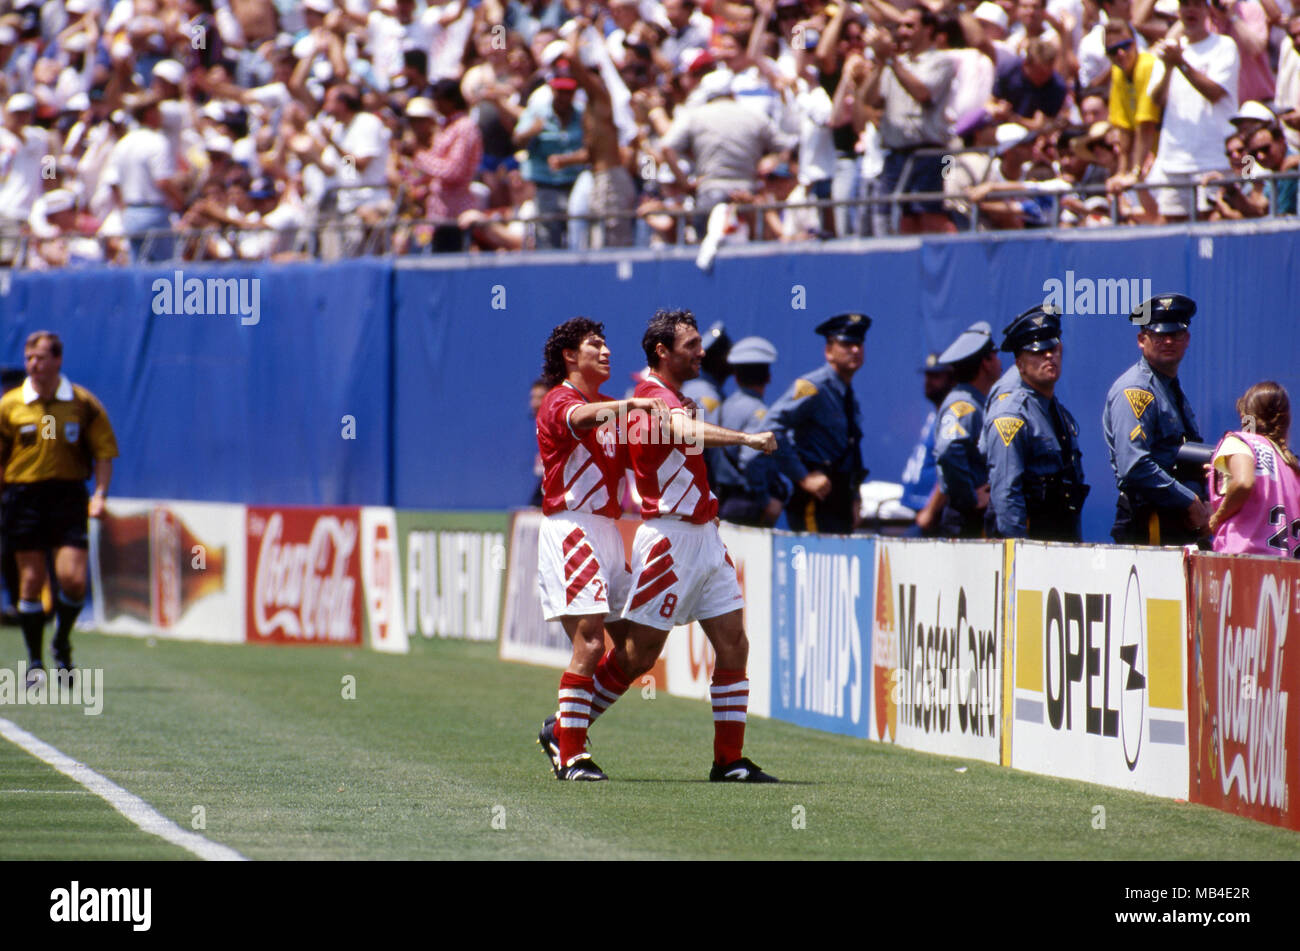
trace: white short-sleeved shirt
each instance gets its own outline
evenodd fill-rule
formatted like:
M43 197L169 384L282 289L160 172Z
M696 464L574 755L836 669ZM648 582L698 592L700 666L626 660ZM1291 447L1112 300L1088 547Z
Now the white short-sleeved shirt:
M168 179L176 174L175 158L165 136L160 132L140 126L124 135L110 154L105 175L106 180L118 186L125 206L142 204L165 205L168 199L155 182Z
M22 129L21 137L0 127L0 175L3 179L0 189L0 214L13 218L26 220L30 213L33 201L42 191L42 163L45 156L54 154L51 137L46 130L33 126Z
M1182 174L1213 170L1225 166L1224 141L1232 129L1230 120L1237 110L1240 61L1236 44L1230 37L1211 34L1200 42L1183 45L1183 55L1186 62L1222 88L1226 94L1213 104L1194 88L1180 69L1170 79L1159 142L1157 163L1163 172ZM1149 90L1154 90L1164 76L1165 64L1157 60L1150 79Z

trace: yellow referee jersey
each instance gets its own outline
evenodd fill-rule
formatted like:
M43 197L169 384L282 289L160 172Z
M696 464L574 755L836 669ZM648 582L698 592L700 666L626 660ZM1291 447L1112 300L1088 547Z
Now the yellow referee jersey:
M61 377L54 399L41 400L29 379L0 398L0 461L4 462L4 483L30 483L48 480L88 480L92 474L93 460L117 458L118 449L114 433L102 404L87 390Z

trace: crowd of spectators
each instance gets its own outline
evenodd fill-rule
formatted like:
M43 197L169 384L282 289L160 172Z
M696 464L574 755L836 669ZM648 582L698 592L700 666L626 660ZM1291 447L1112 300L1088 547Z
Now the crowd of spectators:
M755 239L794 241L855 235L1256 217L1296 213L1296 168L1300 163L1300 15L1284 0L703 0L170 0L0 0L0 263L39 268L168 259L285 259L300 256L732 242Z

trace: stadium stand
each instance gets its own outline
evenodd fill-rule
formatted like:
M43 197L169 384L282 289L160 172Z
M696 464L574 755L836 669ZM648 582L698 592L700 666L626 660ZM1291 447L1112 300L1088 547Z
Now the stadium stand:
M1067 0L985 3L791 0L663 0L453 0L442 5L413 0L18 0L0 19L0 99L6 106L0 141L0 262L36 269L167 260L250 260L533 248L538 236L567 231L567 247L808 240L926 230L1101 227L1172 220L1180 212L1205 220L1294 214L1300 128L1300 17L1273 0L1192 3ZM717 143L687 135L690 114L703 107L729 118ZM728 150L746 111L771 134L762 147ZM1210 101L1186 79L1179 59L1198 66L1218 90ZM562 122L551 104L582 78Z

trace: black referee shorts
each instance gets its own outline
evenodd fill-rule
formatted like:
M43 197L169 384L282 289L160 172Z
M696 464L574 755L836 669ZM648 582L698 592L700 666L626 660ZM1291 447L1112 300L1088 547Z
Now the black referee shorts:
M6 550L12 552L74 547L84 549L88 548L88 493L84 481L49 480L40 482L6 484L0 499L0 526Z

